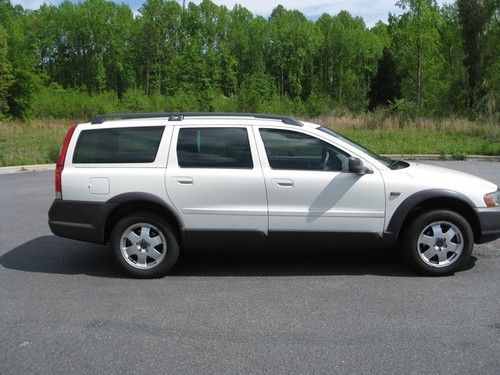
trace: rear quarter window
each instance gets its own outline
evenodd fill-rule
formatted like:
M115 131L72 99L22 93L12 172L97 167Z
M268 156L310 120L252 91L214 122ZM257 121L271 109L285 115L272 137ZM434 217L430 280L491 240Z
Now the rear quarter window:
M156 158L160 142L164 131L164 127L156 127L116 128L84 130L80 133L75 149L73 157L73 163L77 164L84 163L152 163Z

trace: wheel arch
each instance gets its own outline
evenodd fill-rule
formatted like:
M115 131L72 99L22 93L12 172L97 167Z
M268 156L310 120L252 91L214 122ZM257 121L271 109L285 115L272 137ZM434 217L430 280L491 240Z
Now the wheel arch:
M104 211L101 216L103 219L102 225L103 231L103 240L105 243L109 242L110 236L114 226L120 219L134 212L142 212L147 211L162 217L173 225L180 241L182 231L184 227L182 219L175 209L166 202L155 195L136 192L138 193L127 193L116 196L109 200L105 206Z
M474 235L474 242L478 241L481 236L481 231L479 219L474 209L475 205L469 198L462 194L451 190L431 189L412 194L401 203L392 216L389 222L386 233L395 241L399 241L404 230L413 219L425 212L441 209L446 209L457 213L464 217L470 224Z

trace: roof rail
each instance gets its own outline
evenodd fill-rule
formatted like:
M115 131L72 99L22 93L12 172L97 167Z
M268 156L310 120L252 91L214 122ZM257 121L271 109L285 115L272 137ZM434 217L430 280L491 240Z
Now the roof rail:
M151 118L168 118L169 121L181 121L186 117L248 117L260 119L268 119L279 120L288 125L303 126L301 122L293 118L284 116L272 115L256 113L239 113L217 112L169 112L167 113L128 113L120 114L98 115L94 117L91 123L94 124L101 124L106 121L115 120L142 119Z

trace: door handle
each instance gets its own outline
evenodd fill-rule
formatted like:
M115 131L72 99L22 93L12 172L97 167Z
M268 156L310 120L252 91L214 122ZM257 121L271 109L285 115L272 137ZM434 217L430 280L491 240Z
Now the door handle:
M194 182L193 178L189 177L173 177L173 180L177 182L178 184L183 185L193 185L194 183Z
M272 182L279 187L294 187L294 183L293 180L289 179L272 179Z

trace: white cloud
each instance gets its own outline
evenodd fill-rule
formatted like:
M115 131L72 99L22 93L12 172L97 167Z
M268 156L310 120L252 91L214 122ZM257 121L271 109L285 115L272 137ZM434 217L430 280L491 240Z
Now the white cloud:
M48 4L52 4L53 2L49 0L11 0L12 4L15 5L21 5L23 8L28 9L36 9L38 8L45 3ZM57 4L60 1L56 1Z

